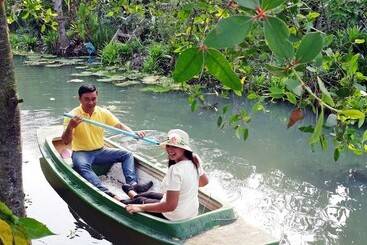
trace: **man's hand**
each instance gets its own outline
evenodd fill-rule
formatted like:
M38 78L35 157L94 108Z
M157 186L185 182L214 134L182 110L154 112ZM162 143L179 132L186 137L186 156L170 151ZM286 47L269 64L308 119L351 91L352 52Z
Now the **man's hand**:
M73 129L77 127L82 121L83 120L82 117L78 116L74 116L71 120L70 118L69 125L67 126L69 126Z
M73 129L77 127L82 121L82 117L78 116L73 116L75 117L71 118L66 129L64 131L62 135L62 140L66 146L67 145L70 144L72 140L72 135Z

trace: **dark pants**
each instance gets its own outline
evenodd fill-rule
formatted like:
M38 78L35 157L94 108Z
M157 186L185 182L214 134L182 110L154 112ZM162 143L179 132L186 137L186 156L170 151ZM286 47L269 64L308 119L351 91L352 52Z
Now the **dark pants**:
M146 192L138 194L135 196L130 201L129 199L129 204L141 204L152 203L156 203L160 201L163 197L163 195L162 193L154 192Z
M124 203L127 204L141 204L154 203L161 202L159 201L163 198L163 194L162 193L154 192L146 192L138 194L133 198L129 200L124 200ZM165 219L167 218L161 213L158 213L146 212L157 217Z

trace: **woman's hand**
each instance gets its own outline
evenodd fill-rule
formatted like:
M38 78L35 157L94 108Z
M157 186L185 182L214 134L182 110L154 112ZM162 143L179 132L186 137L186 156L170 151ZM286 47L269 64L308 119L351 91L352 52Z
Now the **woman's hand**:
M145 135L145 131L141 130L139 131L135 131L136 134L141 138L143 138Z
M128 211L130 214L138 212L142 212L144 211L142 207L142 205L138 205L130 204L126 206L127 213Z

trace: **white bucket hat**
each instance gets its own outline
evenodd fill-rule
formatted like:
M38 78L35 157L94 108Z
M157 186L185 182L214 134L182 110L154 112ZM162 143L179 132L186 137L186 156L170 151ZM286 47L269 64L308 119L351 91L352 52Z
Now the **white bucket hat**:
M168 145L184 149L188 151L192 152L192 150L189 144L189 135L184 131L180 129L173 129L168 132L168 139L164 141L159 145L165 148L167 144Z

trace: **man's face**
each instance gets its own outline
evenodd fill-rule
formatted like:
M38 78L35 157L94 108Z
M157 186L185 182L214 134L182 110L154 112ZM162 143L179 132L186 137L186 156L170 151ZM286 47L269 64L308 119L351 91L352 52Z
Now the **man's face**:
M97 99L98 95L97 91L92 92L86 93L85 93L80 96L79 99L80 102L84 111L88 113L92 113L93 112L95 107L97 103Z

